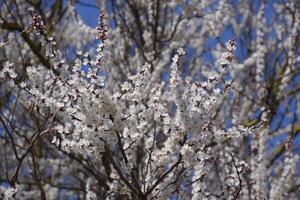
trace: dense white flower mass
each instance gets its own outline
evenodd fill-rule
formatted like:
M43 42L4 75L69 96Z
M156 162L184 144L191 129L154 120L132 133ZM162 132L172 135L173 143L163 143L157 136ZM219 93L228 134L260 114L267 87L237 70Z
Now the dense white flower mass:
M6 200L10 200L15 198L13 198L14 194L18 191L18 186L15 186L15 188L6 188L2 186L0 186L0 195L1 199Z
M86 1L12 1L4 0L4 6L0 8L0 161L0 199L51 199L124 200L183 199L202 200L206 199L259 200L265 199L280 200L299 198L299 154L297 143L300 130L299 117L299 50L300 4L292 0L287 3L279 1L270 2L260 1L254 7L251 0L229 1L174 0L170 1L154 0L112 0L100 1L95 6ZM99 21L96 28L88 27L76 11L76 5L100 9ZM272 7L272 11L265 11Z

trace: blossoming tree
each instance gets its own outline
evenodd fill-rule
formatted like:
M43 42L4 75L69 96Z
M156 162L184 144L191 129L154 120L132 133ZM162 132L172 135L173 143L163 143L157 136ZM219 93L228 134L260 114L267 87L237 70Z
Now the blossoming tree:
M300 97L299 88L300 59L299 50L300 4L297 0L280 1L222 0L217 1L185 0L99 0L95 6L82 1L2 0L0 10L0 75L1 81L0 94L0 199L114 199L118 200L133 199L259 199L298 199L300 182L298 176L297 136L300 131L298 102ZM76 11L76 4L100 10L99 23L95 29L87 25Z

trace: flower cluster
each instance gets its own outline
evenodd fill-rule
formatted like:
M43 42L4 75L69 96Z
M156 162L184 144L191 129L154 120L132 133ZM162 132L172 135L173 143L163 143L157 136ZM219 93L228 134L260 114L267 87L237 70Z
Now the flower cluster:
M32 17L32 26L34 30L35 30L37 34L43 34L45 30L45 25L43 19L41 15L37 13L34 13Z
M97 31L97 36L96 38L100 40L104 43L104 42L107 38L107 26L105 22L105 16L102 12L102 14L100 14L98 22Z

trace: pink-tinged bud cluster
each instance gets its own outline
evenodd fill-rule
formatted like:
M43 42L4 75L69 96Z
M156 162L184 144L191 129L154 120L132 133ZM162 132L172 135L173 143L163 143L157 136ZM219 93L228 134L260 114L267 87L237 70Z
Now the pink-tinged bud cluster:
M235 49L236 43L235 39L231 39L228 41L227 50L231 52L235 50L236 48Z
M33 19L32 26L34 30L35 30L37 34L41 34L43 33L45 28L45 24L42 18L42 16L36 13L33 15Z
M233 59L233 54L236 49L236 41L234 39L230 39L227 44L226 49L229 53L230 52L231 53L227 55L229 56L226 58L230 63Z
M100 13L99 20L97 28L97 37L95 37L103 42L106 40L107 36L107 26L105 22L104 15L105 14L101 14Z

